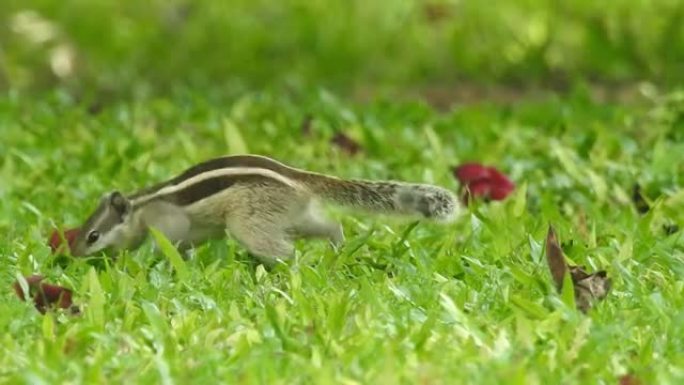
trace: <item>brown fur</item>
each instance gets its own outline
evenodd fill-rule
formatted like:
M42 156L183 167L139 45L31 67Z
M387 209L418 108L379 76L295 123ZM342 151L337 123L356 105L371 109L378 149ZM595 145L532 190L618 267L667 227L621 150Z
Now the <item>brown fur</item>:
M225 235L226 230L252 253L268 263L290 256L294 249L293 242L298 238L324 238L338 246L344 239L341 225L325 216L321 207L323 201L369 212L414 216L446 222L455 217L458 211L458 203L453 193L437 186L388 181L347 180L288 167L271 159L258 156L241 155L210 160L190 168L174 178L128 196L128 211L112 210L111 199L105 199L85 223L73 251L74 255L85 255L105 249L132 249L140 245L150 227L157 228L173 242L185 248ZM87 234L93 231L101 232L102 238L92 245L86 242Z

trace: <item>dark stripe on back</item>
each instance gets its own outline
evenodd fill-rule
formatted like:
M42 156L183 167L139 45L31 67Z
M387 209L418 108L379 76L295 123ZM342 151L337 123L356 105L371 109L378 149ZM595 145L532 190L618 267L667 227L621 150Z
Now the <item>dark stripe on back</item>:
M236 155L216 158L200 163L186 170L179 175L169 180L139 191L129 196L129 199L134 199L143 195L147 195L167 186L180 184L184 181L203 173L219 169L243 167L268 169L276 172L284 176L293 176L299 172L276 161L266 158L247 155Z
M237 184L249 184L252 186L258 185L279 184L283 184L282 182L266 176L254 174L245 174L241 175L229 175L212 177L195 183L177 191L154 198L156 199L167 200L177 205L182 206L190 205L203 199L219 193Z
M291 173L291 169L275 161L265 158L246 155L237 155L212 159L199 164L188 169L178 176L172 179L168 184L177 184L183 181L205 172L219 169L240 167L261 168L275 171L283 175L287 175Z

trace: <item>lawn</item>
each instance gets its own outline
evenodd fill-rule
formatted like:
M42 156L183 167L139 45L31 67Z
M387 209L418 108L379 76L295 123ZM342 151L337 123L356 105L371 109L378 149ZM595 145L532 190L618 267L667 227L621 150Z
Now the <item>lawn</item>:
M683 168L684 144L678 120L681 95L672 94L629 108L593 103L580 94L564 100L520 103L513 107L477 104L442 113L420 103L353 105L323 92L305 101L254 93L221 105L197 98L113 104L95 115L60 94L33 101L30 106L20 98L6 98L2 104L3 159L0 216L3 294L0 298L2 339L1 378L8 383L197 383L223 381L230 383L618 383L618 377L630 373L648 383L679 383L684 369L683 233L664 234L662 224L684 224ZM320 241L301 242L289 267L265 272L235 242L213 242L200 249L181 275L163 255L151 253L150 245L111 261L54 258L45 242L53 225L75 225L87 215L103 192L116 187L128 191L161 180L207 157L244 152L267 154L292 165L347 177L388 178L435 183L457 190L450 166L474 160L499 167L518 184L515 193L504 201L472 204L456 224L444 226L351 214L332 209L331 215L341 218L349 240L339 253ZM606 269L614 282L611 294L586 315L566 306L552 286L543 251L548 224L556 226L568 258L593 270ZM12 293L10 286L18 274L35 274L73 289L80 316L55 311L43 316ZM328 143L336 130L354 138L364 149L354 156ZM638 181L655 207L641 217L631 201L631 188ZM300 127L306 116L313 117L308 135Z
M670 1L561 4L548 0L500 1L485 7L475 2L429 1L207 1L183 2L9 0L0 15L0 242L0 384L202 384L684 384L684 98L681 65L684 55L683 3ZM352 213L331 206L328 213L342 222L348 240L338 251L321 241L298 241L294 259L267 270L231 238L202 245L190 259L179 260L171 249L156 253L151 243L112 258L76 258L53 254L47 242L53 229L79 225L106 192L116 189L128 192L165 180L194 164L213 157L241 153L264 154L293 166L347 178L392 179L436 184L459 192L453 168L469 161L496 167L517 185L513 193L501 201L473 200L455 223L447 225ZM554 226L566 258L591 272L607 270L612 290L586 314L576 309L571 296L554 288L545 251L548 226ZM32 273L72 290L79 315L58 309L42 314L14 294L13 282ZM636 204L632 191L638 184L649 209Z

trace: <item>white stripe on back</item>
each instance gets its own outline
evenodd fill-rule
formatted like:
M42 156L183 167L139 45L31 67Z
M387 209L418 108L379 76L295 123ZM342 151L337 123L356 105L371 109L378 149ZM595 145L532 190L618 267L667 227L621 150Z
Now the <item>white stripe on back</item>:
M296 182L274 171L263 168L238 167L225 168L217 169L201 173L185 180L175 185L166 186L156 191L134 198L132 202L135 206L154 199L160 196L172 194L178 191L182 190L202 181L212 178L224 176L247 175L259 175L267 178L271 178L288 186L297 187Z

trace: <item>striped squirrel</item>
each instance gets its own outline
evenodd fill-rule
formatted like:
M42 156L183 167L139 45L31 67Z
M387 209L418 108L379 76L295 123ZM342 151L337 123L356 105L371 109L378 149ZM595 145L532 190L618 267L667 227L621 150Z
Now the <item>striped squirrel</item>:
M113 191L102 198L97 208L81 227L71 247L72 256L84 256L103 251L131 250L140 246L146 238L150 227L155 228L181 249L186 250L205 241L226 236L226 231L256 257L266 264L290 257L294 251L293 241L298 238L321 238L330 240L334 246L345 241L341 225L325 216L320 203L327 202L368 212L419 217L442 222L451 222L460 210L458 199L448 190L437 186L388 181L347 180L290 167L267 157L254 155L238 155L211 159L188 169L174 178L125 196L120 191Z

